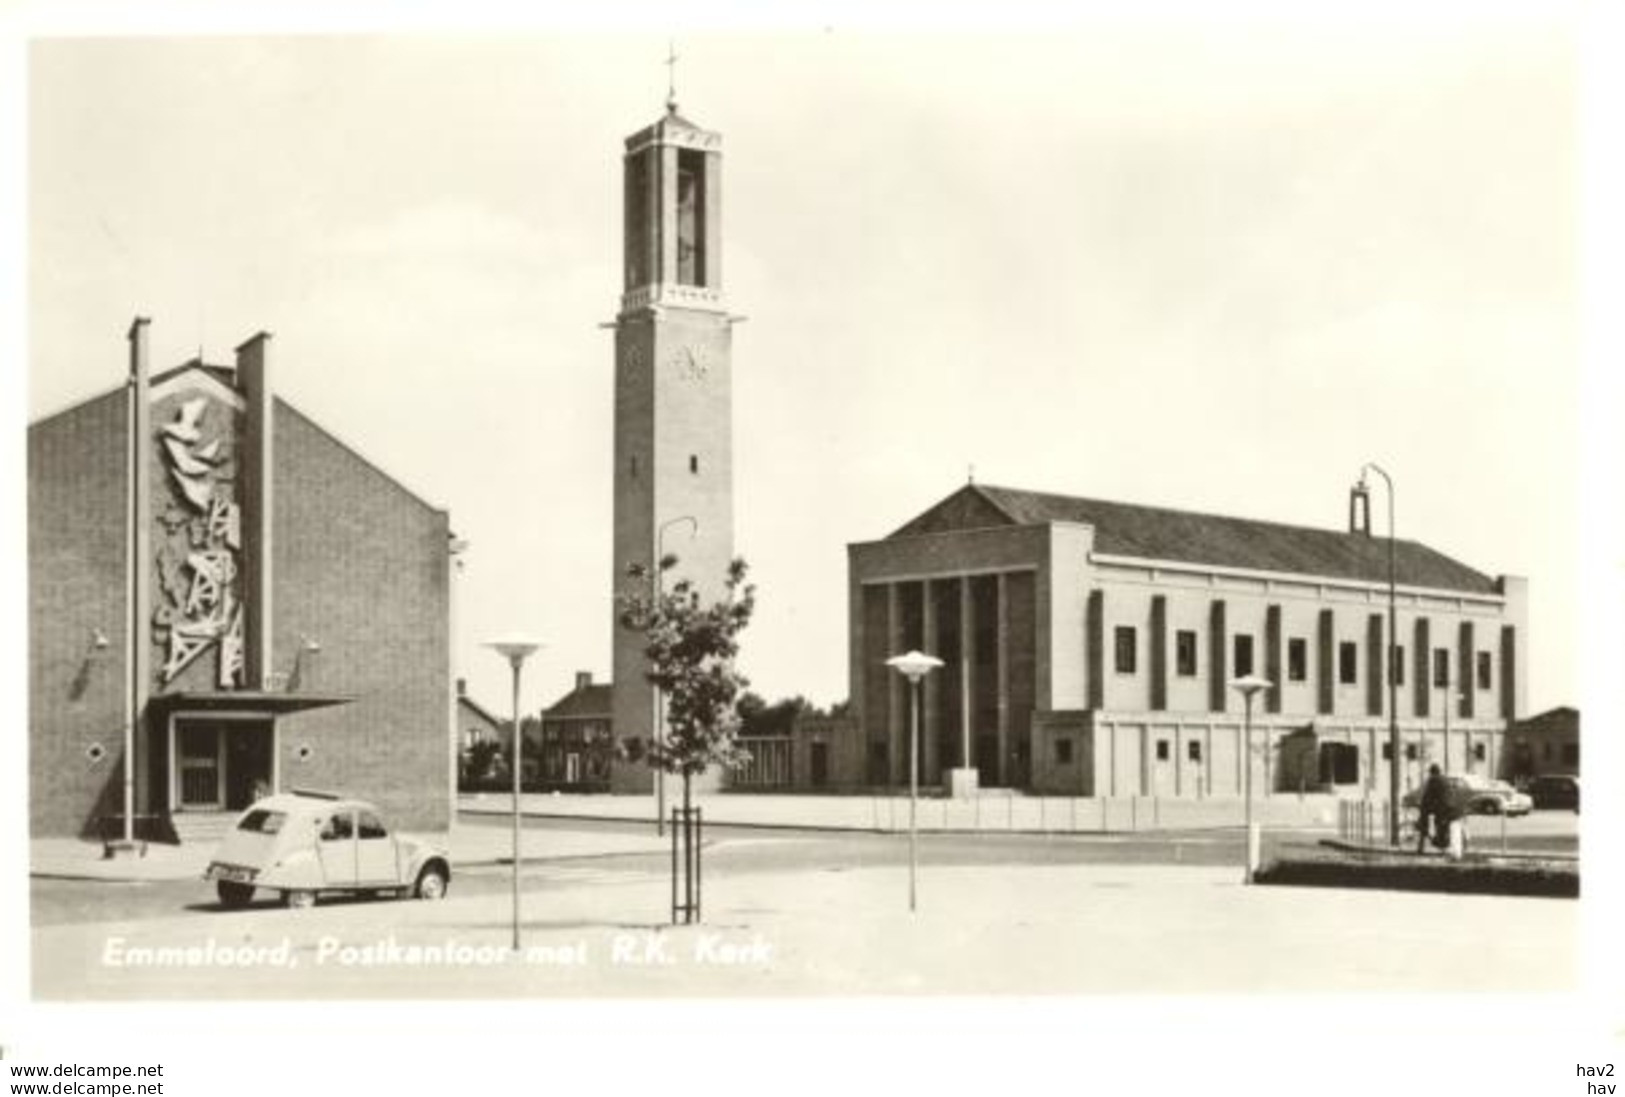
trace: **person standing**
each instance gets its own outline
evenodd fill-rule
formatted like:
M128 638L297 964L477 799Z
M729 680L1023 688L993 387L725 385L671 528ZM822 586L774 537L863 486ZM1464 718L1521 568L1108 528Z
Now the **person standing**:
M1430 764L1427 778L1424 784L1419 806L1417 853L1423 852L1430 837L1434 837L1434 829L1449 826L1449 786L1442 774L1439 764Z

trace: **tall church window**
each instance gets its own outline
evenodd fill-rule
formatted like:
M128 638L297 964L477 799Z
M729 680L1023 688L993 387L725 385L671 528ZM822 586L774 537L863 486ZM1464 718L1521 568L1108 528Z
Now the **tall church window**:
M1237 634L1233 639L1233 659L1235 676L1242 677L1252 674L1254 669L1253 654L1253 636L1246 634Z
M1356 684L1358 679L1358 650L1355 642L1345 642L1339 643L1339 683L1344 684Z
M679 283L698 286L705 283L705 193L704 154L691 150L679 150L677 169L677 276Z
M1291 638L1288 642L1288 680L1295 682L1301 682L1307 679L1307 641L1302 638Z
M1136 672L1136 630L1131 626L1116 626L1114 633L1114 666L1117 673L1132 674Z
M1176 635L1176 673L1180 676L1195 676L1197 672L1197 636L1194 630L1177 630Z

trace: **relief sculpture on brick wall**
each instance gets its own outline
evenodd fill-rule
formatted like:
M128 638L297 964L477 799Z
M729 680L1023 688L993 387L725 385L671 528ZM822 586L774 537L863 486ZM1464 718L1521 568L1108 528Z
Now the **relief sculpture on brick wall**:
M160 597L153 616L154 636L166 651L159 678L166 685L212 647L218 651L217 681L221 688L241 687L244 673L242 609L238 583L241 536L240 510L233 498L235 471L228 440L221 437L205 438L209 399L202 395L182 403L173 419L158 429L171 489L168 501L157 502L155 563Z

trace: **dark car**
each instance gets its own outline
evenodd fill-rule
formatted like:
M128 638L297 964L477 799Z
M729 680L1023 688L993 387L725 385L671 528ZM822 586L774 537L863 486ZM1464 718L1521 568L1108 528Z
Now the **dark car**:
M1579 809L1579 782L1577 776L1555 775L1545 775L1534 778L1530 783L1527 790L1536 808L1569 808L1577 813Z

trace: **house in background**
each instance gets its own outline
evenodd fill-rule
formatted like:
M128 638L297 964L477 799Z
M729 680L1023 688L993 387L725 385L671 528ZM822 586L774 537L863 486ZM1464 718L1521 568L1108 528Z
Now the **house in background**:
M1572 707L1560 706L1516 723L1510 731L1511 748L1507 776L1514 778L1526 778L1541 775L1578 776L1580 771L1580 733L1578 711Z
M616 757L616 744L613 730L614 690L609 683L595 684L589 671L579 671L576 675L574 688L543 712L539 741L533 741L528 728L524 748L540 761L535 771L526 765L527 786L533 778L539 791L605 792L611 789L612 765Z
M30 825L35 836L135 831L169 837L211 817L216 827L265 791L307 787L346 790L373 800L403 827L444 830L450 823L448 715L452 712L448 641L450 534L447 513L416 496L330 432L273 394L266 334L239 346L232 368L195 361L150 377L145 319L130 330L130 382L34 422L28 431Z
M456 724L459 784L493 778L498 768L501 754L507 750L511 741L511 721L500 719L468 695L466 679L458 678L456 685ZM480 773L473 773L470 768L480 754L484 754Z

